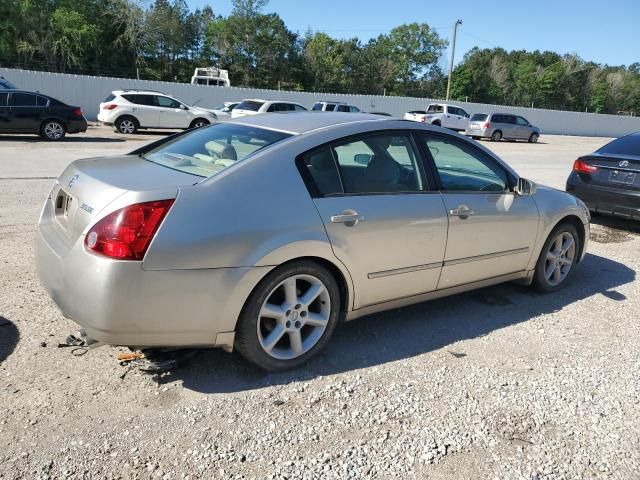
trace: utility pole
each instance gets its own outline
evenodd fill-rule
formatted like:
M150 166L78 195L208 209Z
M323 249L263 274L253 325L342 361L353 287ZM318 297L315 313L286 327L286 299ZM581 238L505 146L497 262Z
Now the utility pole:
M448 77L446 96L445 100L449 100L451 84L452 71L453 69L455 52L456 40L457 27L462 24L462 19L458 19L455 23L453 27L453 32L452 47Z

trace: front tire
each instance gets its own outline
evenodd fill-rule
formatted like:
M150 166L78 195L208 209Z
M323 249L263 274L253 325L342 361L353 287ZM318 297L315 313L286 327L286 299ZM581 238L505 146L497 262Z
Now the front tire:
M528 140L529 143L537 143L539 138L539 135L536 133L532 133Z
M190 125L189 129L198 128L209 125L210 123L208 120L200 118L196 118L198 119L193 120Z
M56 141L60 140L64 138L66 134L66 129L65 125L61 122L57 120L47 120L42 123L40 131L40 136L44 139L48 141Z
M544 245L541 252L534 271L533 286L541 292L553 292L563 288L574 269L574 266L578 259L578 254L580 250L579 237L577 232L574 226L568 223L562 223L552 231Z
M135 134L139 128L139 124L135 118L127 116L117 119L114 125L117 132L123 134Z
M236 331L235 347L247 360L268 371L282 371L297 368L305 363L326 345L337 326L341 307L339 290L335 278L326 268L313 261L300 261L283 265L268 274L258 285L248 299L241 313Z

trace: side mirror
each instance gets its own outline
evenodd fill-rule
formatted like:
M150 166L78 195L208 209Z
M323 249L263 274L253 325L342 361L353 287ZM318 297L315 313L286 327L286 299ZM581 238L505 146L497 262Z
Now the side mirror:
M515 193L520 196L526 196L534 194L536 192L536 188L535 183L529 180L520 177L517 181L517 184L514 190Z
M362 154L356 154L354 157L354 162L363 165L368 165L372 157L372 155L368 154L364 154L360 153Z
M189 108L183 104L180 104L180 109L185 110L189 110Z

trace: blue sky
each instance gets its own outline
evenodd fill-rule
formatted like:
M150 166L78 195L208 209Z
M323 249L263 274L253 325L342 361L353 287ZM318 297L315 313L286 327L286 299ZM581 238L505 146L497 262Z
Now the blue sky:
M584 59L610 65L627 65L640 61L640 0L537 0L531 1L513 0L271 0L265 11L278 13L291 30L303 33L308 29L324 31L334 37L348 38L356 36L364 41L403 23L424 22L435 28L442 37L450 39L453 24L457 18L462 18L463 24L459 27L456 51L456 64L464 53L475 46L490 48L497 46L507 49L548 50L564 53L576 53ZM187 0L192 9L209 4L216 14L229 15L231 8L231 0Z

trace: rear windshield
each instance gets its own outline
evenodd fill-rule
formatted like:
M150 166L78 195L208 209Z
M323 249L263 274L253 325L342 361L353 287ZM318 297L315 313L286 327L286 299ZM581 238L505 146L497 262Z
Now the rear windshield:
M631 134L614 140L602 147L598 151L597 153L615 155L629 155L640 156L640 134Z
M444 110L443 105L429 105L428 110L427 108L427 113L442 113Z
M258 111L264 104L264 102L252 101L244 101L237 105L236 109L241 110Z
M471 116L470 121L484 121L487 119L488 115L486 114L473 114L475 115Z
M289 134L243 125L220 123L198 129L181 136L142 155L144 159L179 171L204 177L210 177L261 149L291 136Z

